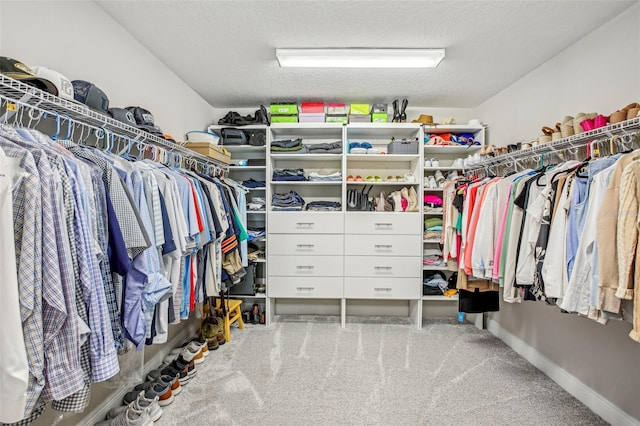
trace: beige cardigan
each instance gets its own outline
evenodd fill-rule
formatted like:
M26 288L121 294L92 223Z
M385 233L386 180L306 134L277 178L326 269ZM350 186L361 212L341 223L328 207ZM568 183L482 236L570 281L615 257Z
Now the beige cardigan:
M611 177L609 185L603 200L597 221L597 232L596 236L598 248L599 282L598 309L609 312L620 313L620 300L615 294L619 285L617 243L617 233L620 214L619 205L620 184L624 169L636 159L640 158L640 153L629 153L618 159Z
M619 284L615 294L616 298L634 300L633 327L630 336L633 340L640 342L640 250L638 250L638 229L640 225L639 215L640 195L640 160L635 160L624 169L620 183L618 224L616 238L618 257L618 270ZM599 249L606 253L606 248L599 247Z

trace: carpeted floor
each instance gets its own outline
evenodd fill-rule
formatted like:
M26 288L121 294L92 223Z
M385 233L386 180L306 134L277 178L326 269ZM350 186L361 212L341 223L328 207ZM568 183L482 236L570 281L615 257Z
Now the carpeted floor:
M426 324L420 332L405 324L349 323L343 330L338 322L308 321L288 317L279 319L268 329L258 325L232 330L234 340L213 353L199 366L197 376L185 387L172 405L165 407L163 416L155 425L501 425L603 425L604 421L492 335L473 326L441 321Z

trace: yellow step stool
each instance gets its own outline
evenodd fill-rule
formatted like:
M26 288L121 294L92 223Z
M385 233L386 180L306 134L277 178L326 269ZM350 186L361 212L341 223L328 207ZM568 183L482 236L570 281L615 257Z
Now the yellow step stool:
M237 321L240 329L244 329L244 325L242 317L241 305L243 301L235 299L225 299L224 301L226 309L226 314L224 317L224 324L225 342L231 342L230 328L231 324ZM221 300L219 297L216 301L216 308L220 309L221 304Z

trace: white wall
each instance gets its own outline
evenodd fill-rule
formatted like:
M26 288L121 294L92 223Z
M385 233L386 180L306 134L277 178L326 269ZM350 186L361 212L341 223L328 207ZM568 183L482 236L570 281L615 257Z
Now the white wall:
M90 1L0 1L0 54L15 58L29 65L42 65L58 71L72 80L77 79L90 81L102 89L108 96L112 107L142 106L151 111L158 126L178 140L182 140L186 131L205 128L213 122L213 108L127 32L97 5Z
M551 125L566 115L573 115L580 111L588 112L597 111L607 115L631 102L640 101L640 5L635 5L490 99L478 107L477 114L482 121L490 124L490 143L503 145L539 136L542 125ZM605 326L575 315L560 313L557 308L547 306L542 302L526 302L519 304L501 303L500 312L490 314L489 318L499 323L501 327L533 348L542 355L631 416L640 421L640 406L638 402L640 387L640 344L634 342L627 336L632 326L628 323L612 322Z
M566 115L574 116L579 112L597 112L608 115L631 102L640 101L640 34L638 27L640 20L640 5L635 5L597 30L589 34L544 64L480 105L476 111L481 120L490 124L488 139L495 145L500 146L539 137L543 126L552 126Z

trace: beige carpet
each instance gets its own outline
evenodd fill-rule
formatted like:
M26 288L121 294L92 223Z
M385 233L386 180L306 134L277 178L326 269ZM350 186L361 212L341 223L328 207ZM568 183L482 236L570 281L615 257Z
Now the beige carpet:
M350 322L344 330L337 321L333 322L286 317L277 319L273 327L249 326L244 330L232 329L233 341L214 352L199 366L197 375L183 390L172 405L165 407L163 416L155 425L491 425L602 425L604 421L492 335L473 326L440 321L425 325L420 332L404 324L381 324L374 320L365 324Z

